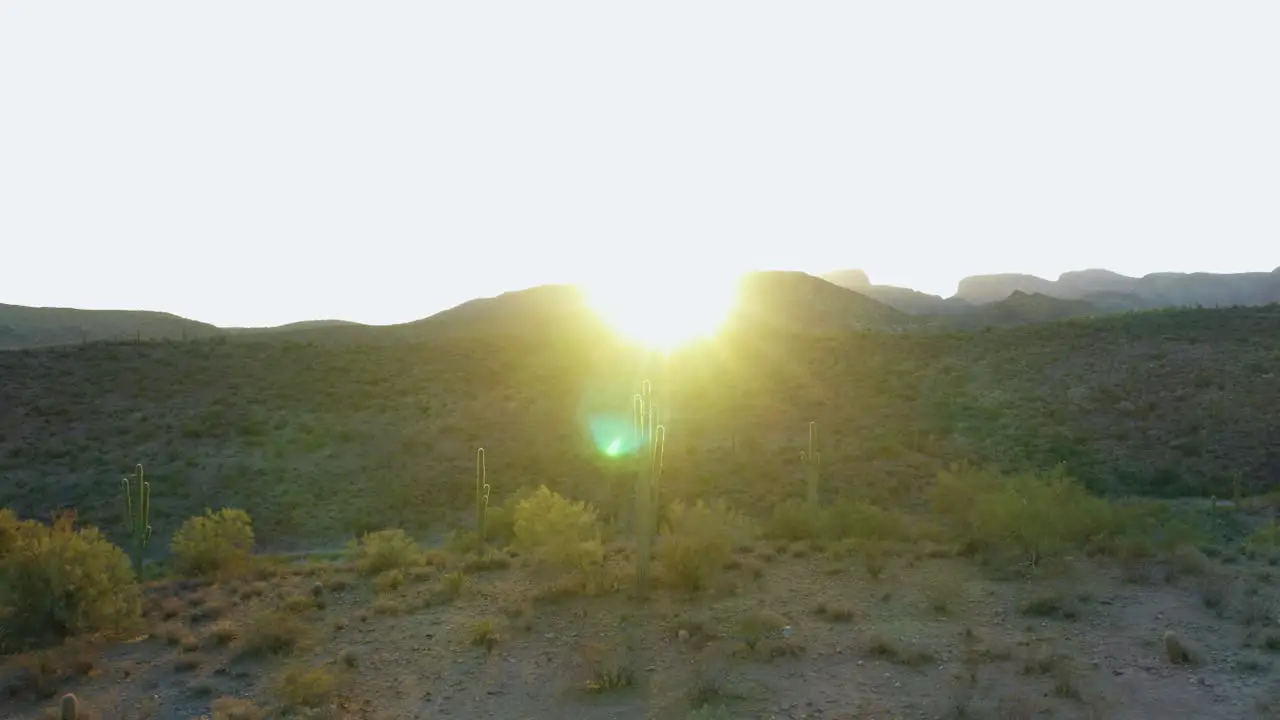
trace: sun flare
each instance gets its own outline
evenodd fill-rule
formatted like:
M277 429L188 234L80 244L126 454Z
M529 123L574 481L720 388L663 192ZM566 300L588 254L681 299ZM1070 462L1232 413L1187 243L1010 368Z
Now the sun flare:
M727 320L737 301L738 282L736 277L711 277L695 274L684 276L672 273L637 273L633 276L603 278L582 286L590 306L618 332L632 340L663 351L669 351L689 342L714 334Z

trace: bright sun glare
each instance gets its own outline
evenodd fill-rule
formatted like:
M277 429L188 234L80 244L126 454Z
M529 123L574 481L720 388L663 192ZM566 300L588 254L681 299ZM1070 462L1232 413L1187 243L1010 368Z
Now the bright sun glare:
M712 334L725 323L737 300L738 281L736 277L712 277L696 274L686 276L670 273L637 273L633 276L603 278L582 286L591 307L619 332L628 338L659 350L669 351L683 344Z

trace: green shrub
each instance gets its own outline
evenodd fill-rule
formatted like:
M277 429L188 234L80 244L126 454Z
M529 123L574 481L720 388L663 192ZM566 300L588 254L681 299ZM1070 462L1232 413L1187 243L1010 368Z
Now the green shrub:
M1280 523L1272 519L1271 521L1261 526L1247 537L1244 544L1247 549L1256 552L1273 552L1280 548Z
M965 467L942 473L931 494L935 513L945 519L973 552L1016 558L1033 566L1046 557L1059 557L1070 551L1083 548L1096 538L1114 530L1115 518L1107 502L1089 494L1072 479L1058 472L1045 475L1027 473L1006 477Z
M514 546L542 565L561 571L574 571L579 574L584 591L596 592L603 583L604 550L600 538L601 529L596 510L586 503L571 501L551 491L544 486L517 504L515 511L514 534Z
M329 703L338 690L338 678L334 673L323 667L292 666L284 669L275 680L274 689L282 709L287 713L301 709L314 710L322 708Z
M540 559L555 561L558 556L567 552L566 547L599 538L600 528L596 510L582 501L574 502L542 486L533 494L518 503L515 514L514 531L515 544L518 549Z
M205 515L192 517L185 521L174 536L171 547L174 554L177 569L184 574L206 576L243 570L247 566L254 543L254 537L251 518L244 510L224 508L216 512L206 511Z
M278 611L268 611L253 617L245 630L243 640L243 651L248 655L282 655L290 653L305 639L308 633L306 626L297 617Z
M733 549L752 540L753 529L748 521L721 501L708 505L702 502L690 506L678 501L669 506L663 531L660 535L656 549L657 562L665 580L672 585L691 592L705 589L724 568L731 557Z
M861 540L884 541L910 539L912 535L911 528L907 517L901 513L887 510L863 501L844 500L826 510L822 519L827 538L838 541L852 538Z
M419 563L423 557L421 550L403 529L390 529L366 534L349 545L348 555L362 575L377 575L385 571L410 567Z
M17 545L22 524L13 511L6 508L0 508L0 558L4 557L9 551Z
M820 509L816 509L798 500L789 500L776 506L772 516L766 527L766 533L769 538L791 542L819 538L824 530L824 515Z
M29 642L46 642L84 633L123 630L140 617L141 595L128 557L121 549L107 541L96 528L75 529L69 519L60 520L52 526L33 521L18 521L11 511L0 512L0 540L6 549L0 556L0 650L19 647Z
M493 505L488 508L488 515L486 521L486 532L487 540L492 547L504 547L513 542L515 535L516 512L520 503L536 493L531 488L521 488L506 498L501 505Z

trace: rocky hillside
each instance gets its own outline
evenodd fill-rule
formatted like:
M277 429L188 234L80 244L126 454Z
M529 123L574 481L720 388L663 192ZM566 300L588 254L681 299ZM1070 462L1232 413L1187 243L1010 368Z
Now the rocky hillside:
M208 507L233 504L250 510L266 546L287 546L302 539L339 542L355 530L392 525L417 527L470 500L475 447L485 446L496 497L540 482L593 501L608 513L633 473L605 451L630 433L630 395L645 376L663 389L669 435L666 490L672 497L724 496L744 508L765 508L800 492L799 455L810 419L820 424L827 491L911 495L949 463L962 460L1041 469L1063 463L1093 488L1109 492L1231 495L1237 479L1248 492L1280 487L1280 310L1273 308L1147 312L971 333L821 332L773 322L739 323L720 337L663 359L643 356L590 327L558 327L541 335L449 333L433 340L329 343L259 339L86 345L0 353L0 503L26 516L45 517L56 507L75 505L86 521L118 528L118 477L142 461L155 488L153 525L166 538L179 520ZM782 276L776 297L828 290Z

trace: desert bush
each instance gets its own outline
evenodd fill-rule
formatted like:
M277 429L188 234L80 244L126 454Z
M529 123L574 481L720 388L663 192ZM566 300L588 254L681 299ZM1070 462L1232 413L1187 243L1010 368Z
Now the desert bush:
M13 511L7 508L0 508L0 557L4 556L17 545L22 523Z
M791 542L820 538L824 531L825 519L820 509L814 508L801 501L792 499L775 506L774 511L766 526L766 534L769 538Z
M1244 542L1245 547L1254 552L1273 552L1280 548L1280 523L1272 519L1271 521L1263 525L1249 535ZM4 523L0 522L0 527ZM0 528L0 533L4 532Z
M8 548L0 557L0 650L21 646L27 643L53 641L77 634L125 629L140 617L141 595L128 557L122 550L106 540L96 528L75 529L69 519L63 519L50 526L33 521L18 521L11 512L0 515L0 539Z
M911 527L907 517L901 513L885 509L863 501L844 500L832 506L825 511L822 519L825 535L832 540L858 539L875 541L906 540L912 537Z
M406 568L416 564L422 559L422 551L403 529L389 529L366 534L349 544L348 555L361 574L368 575L377 575L386 571Z
M244 699L229 697L220 697L212 703L212 720L261 720L266 716L266 712L250 701Z
M594 508L581 501L575 503L543 486L530 496L519 502L515 512L514 532L515 544L518 549L540 559L556 561L558 553L564 552L564 547L599 538L600 528L597 513Z
M391 593L399 590L405 585L405 576L402 570L396 569L391 569L379 573L374 579L374 587L380 593Z
M282 709L287 712L302 709L314 710L323 707L336 695L338 688L338 677L324 667L310 667L294 666L284 669L274 681L274 689Z
M763 641L777 636L788 624L786 619L780 614L766 610L750 611L740 617L732 628L732 635L742 641L749 650L753 650Z
M588 673L586 687L590 692L605 693L623 690L631 687L635 684L636 674L632 654L625 643L614 646L608 646L596 643L585 643L578 650Z
M1114 530L1114 517L1106 501L1088 494L1077 482L1058 471L1044 475L1029 473L1003 477L991 472L962 467L940 474L930 496L935 513L945 519L972 551L990 555L1010 556L1033 565L1046 558L1059 557L1073 550L1082 549L1093 539Z
M175 557L176 569L187 575L205 576L238 571L247 567L254 543L254 537L251 518L244 510L224 508L217 512L207 511L204 515L192 517L185 521L174 536L171 547Z
M1207 535L1204 525L1204 518L1163 501L1148 499L1127 499L1110 504L1110 519L1104 531L1098 534L1090 545L1097 551L1122 559L1135 556L1151 557L1186 552L1180 548L1197 547L1205 543Z
M589 588L599 584L603 570L604 552L600 537L600 525L596 510L585 503L571 501L543 486L534 493L518 503L515 510L514 546L541 564L561 570L575 570L581 575L584 585Z
M465 583L465 575L460 571L453 571L444 575L441 579L439 592L442 598L448 601L452 601L460 596L463 590Z
M724 568L732 556L733 548L750 541L753 530L748 520L721 501L709 505L700 501L690 506L678 501L667 508L666 521L656 547L657 562L665 581L684 590L692 592L706 588Z
M243 639L245 653L252 655L281 655L291 653L307 635L307 629L297 617L277 611L263 613L253 618L246 629Z
M478 619L472 623L470 629L470 644L482 647L487 651L491 651L496 645L500 638L497 628L497 624L493 619Z
M486 532L488 544L493 547L504 547L514 541L515 533L516 512L520 503L536 493L533 489L525 487L518 490L505 498L501 505L490 505L486 519Z
M239 636L240 632L239 628L232 622L228 620L222 620L213 624L209 629L206 635L207 643L213 646L220 647L228 645L232 642Z

